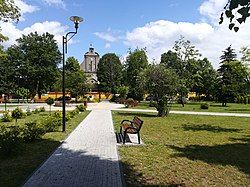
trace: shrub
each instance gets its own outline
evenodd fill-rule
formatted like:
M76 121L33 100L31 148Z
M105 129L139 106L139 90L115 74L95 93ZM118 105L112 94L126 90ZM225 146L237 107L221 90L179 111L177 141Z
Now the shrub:
M69 111L69 114L72 119L73 117L74 119L75 115L79 114L79 110L77 109L73 109L75 110Z
M84 105L80 104L81 105L77 105L76 108L81 112L82 112L86 111L86 107Z
M126 107L133 107L138 105L138 101L137 101L132 98L128 98L126 101Z
M7 111L3 113L3 116L1 120L3 122L11 122L13 120L12 116L11 116L9 111Z
M65 121L69 121L71 119L71 115L68 113L66 113L65 120Z
M46 133L44 128L42 128L40 124L38 124L35 122L28 122L30 123L25 123L25 126L23 130L23 135L22 135L25 142L31 142L35 140L40 139L42 135L44 135Z
M40 112L40 110L36 108L33 112L35 114L41 113Z
M207 103L203 103L200 105L200 109L208 109L209 108L209 104Z
M40 112L45 112L45 110L46 112L45 107L40 107L39 111L40 109Z
M151 100L149 104L149 107L156 107L157 106L157 102L152 100Z
M20 136L21 132L21 129L17 126L9 126L11 127L0 126L0 153L5 156L9 156L16 153L20 150L21 146L21 144L22 140Z
M25 116L25 115L22 109L18 107L12 111L11 115L15 120L16 118L16 123L18 118L19 119L20 119Z
M53 116L57 118L62 118L62 111L55 111Z
M42 124L45 131L46 132L50 132L57 131L59 126L61 125L61 119L54 117L52 117L52 116L48 118L43 121Z
M54 100L54 99L49 97L46 101L46 102L50 107L50 114L51 112L51 105L53 105L55 101Z
M26 115L29 116L32 114L32 113L29 107L27 107L26 111Z

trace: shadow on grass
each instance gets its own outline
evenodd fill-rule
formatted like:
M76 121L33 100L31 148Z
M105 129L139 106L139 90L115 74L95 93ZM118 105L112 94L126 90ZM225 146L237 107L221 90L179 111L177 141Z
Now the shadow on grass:
M241 130L242 129L229 128L225 128L218 126L214 126L206 124L194 125L196 124L186 124L182 125L182 128L186 131L207 131L216 133L225 132L230 132L228 133L236 132L240 132Z
M8 158L0 157L0 166L1 164L0 173L0 186L20 186L27 177L53 152L53 150L57 148L61 143L62 142L43 139L42 139L29 143L22 143L21 148L18 153L12 156L6 157Z
M206 162L210 164L215 164L224 166L229 165L237 167L238 169L246 174L250 174L250 138L246 138L244 139L235 139L235 141L237 140L238 141L242 140L243 142L234 143L219 145L212 146L198 145L192 145L184 147L180 147L172 145L165 145L168 147L178 152L173 155L175 157L185 157L191 160L198 160Z
M131 115L131 119L132 121L132 117L136 116L141 117L157 117L157 113L154 113L150 114L152 113L147 113L133 112L119 112L115 111L116 115L121 116L126 116L130 117Z

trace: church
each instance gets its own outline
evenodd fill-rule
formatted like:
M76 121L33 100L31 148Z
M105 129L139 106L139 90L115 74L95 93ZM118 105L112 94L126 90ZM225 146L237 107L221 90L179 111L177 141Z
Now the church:
M91 43L89 50L89 51L84 54L84 59L82 63L80 65L80 69L84 71L88 77L88 80L92 83L97 83L97 72L98 64L100 59L100 55L96 52L95 52L94 48Z

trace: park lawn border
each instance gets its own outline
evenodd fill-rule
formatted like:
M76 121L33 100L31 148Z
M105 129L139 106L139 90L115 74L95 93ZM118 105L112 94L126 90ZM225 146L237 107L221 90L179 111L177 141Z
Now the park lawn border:
M51 155L63 142L70 134L80 123L81 121L85 119L90 112L88 110L77 115L73 118L68 121L66 125L66 132L61 132L61 128L59 128L59 131L54 132L46 133L41 139L34 142L28 143L23 144L23 150L17 156L13 156L9 158L0 158L1 167L0 170L0 186L19 186L24 184L29 178ZM38 113L34 115L39 115Z
M157 185L161 186L168 185L197 186L211 185L232 186L246 186L250 185L249 175L250 171L247 166L250 161L250 150L249 137L250 131L249 118L216 116L206 116L184 115L171 114L165 118L156 117L156 115L151 113L143 113L120 111L112 111L112 115L115 131L119 132L119 124L122 119L132 119L135 114L144 120L141 136L146 146L119 146L118 150L121 161L125 179L128 186L133 185ZM233 155L227 154L228 151Z

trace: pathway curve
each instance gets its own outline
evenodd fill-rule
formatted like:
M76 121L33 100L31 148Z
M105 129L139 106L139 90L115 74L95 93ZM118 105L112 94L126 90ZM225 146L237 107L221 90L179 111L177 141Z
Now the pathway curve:
M29 179L24 185L25 187L32 186L82 186L113 186L117 187L122 186L122 181L120 172L116 141L111 114L111 109L118 107L118 105L112 105L107 102L103 102L98 105L92 111L69 136L63 143L33 175Z

